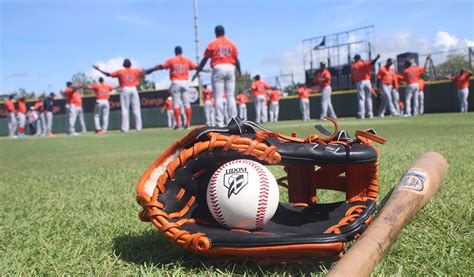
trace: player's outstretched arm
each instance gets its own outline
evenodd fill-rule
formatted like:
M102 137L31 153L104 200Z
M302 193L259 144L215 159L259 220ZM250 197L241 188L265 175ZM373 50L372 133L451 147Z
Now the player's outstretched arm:
M372 65L375 65L377 61L380 57L380 54L377 54L376 58L373 60L371 62Z
M139 75L140 77L144 77L144 76L152 73L157 70L159 70L158 68L162 66L156 66L154 67L140 71Z
M106 76L110 77L111 75L110 73L105 71L101 69L96 65L91 66L96 70L100 72Z
M207 62L209 58L208 57L204 57L201 61L198 67L197 68L195 73L192 78L192 81L194 81L199 74L203 69Z

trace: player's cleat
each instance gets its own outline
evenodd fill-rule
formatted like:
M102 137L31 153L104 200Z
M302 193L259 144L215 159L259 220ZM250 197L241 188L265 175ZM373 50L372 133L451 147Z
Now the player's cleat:
M22 133L20 134L18 134L18 138L22 139L26 138L26 135Z

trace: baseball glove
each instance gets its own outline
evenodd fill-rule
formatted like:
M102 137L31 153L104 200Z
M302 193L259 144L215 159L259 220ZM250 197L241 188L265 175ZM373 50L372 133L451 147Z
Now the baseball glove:
M384 139L376 135L372 129L355 131L355 138L350 138L345 131L340 131L336 123L328 118L336 127L332 134L321 126L316 126L321 133L330 136L311 135L305 138L298 138L294 132L289 136L269 131L250 121L233 118L226 128L203 126L196 128L168 148L148 169L141 178L136 189L138 203L144 208L139 214L141 221L150 221L172 242L196 254L231 259L250 259L262 263L287 262L301 262L313 260L333 260L343 255L347 242L358 237L371 221L376 210L376 200L378 193L378 151L372 146L372 142L385 143ZM261 229L253 231L225 228L219 225L210 213L206 200L206 190L212 174L223 164L236 159L250 159L266 165L283 166L287 175L277 180L278 184L288 189L289 203L280 203L274 217ZM319 204L317 200L317 189L335 190L345 192L347 201Z

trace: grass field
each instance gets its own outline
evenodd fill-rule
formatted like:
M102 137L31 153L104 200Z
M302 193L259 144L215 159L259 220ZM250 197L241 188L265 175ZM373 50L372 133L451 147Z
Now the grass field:
M125 134L114 132L104 136L89 134L77 137L33 138L22 140L0 139L0 257L0 275L36 274L143 275L171 274L175 275L204 274L228 274L265 275L289 273L293 275L301 273L323 274L332 264L258 266L252 263L216 263L212 259L198 258L172 245L149 223L141 223L137 216L139 208L135 201L134 187L142 173L161 152L186 132L163 129L147 129L140 133ZM379 203L386 196L408 166L418 155L429 150L439 151L447 157L450 166L447 179L437 195L414 219L404 230L385 258L376 268L375 274L422 275L473 275L473 237L472 226L474 171L474 113L460 114L427 115L415 118L390 118L359 121L348 119L339 121L340 125L352 135L355 129L374 127L381 136L387 138L388 144L381 147ZM267 128L288 134L294 130L302 137L314 132L314 122L287 121L276 124L266 124ZM330 202L340 195L326 194L322 199ZM281 175L281 170L275 170L274 175Z

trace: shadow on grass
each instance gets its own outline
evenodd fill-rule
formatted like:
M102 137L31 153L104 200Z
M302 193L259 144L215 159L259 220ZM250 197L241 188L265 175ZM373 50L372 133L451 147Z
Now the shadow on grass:
M220 272L236 274L249 274L262 275L283 273L300 274L318 273L321 274L323 269L328 269L332 266L331 262L307 264L302 265L298 264L278 264L261 266L251 261L230 261L221 259L201 257L187 252L181 248L174 245L164 238L162 234L156 231L147 231L140 235L133 234L116 237L113 241L115 255L125 262L132 263L139 265L154 265L158 267L171 267L170 268L182 267L195 272L209 272L209 270L219 270Z

